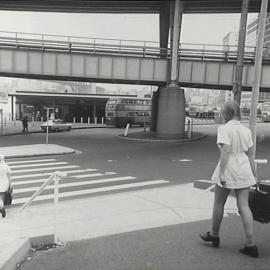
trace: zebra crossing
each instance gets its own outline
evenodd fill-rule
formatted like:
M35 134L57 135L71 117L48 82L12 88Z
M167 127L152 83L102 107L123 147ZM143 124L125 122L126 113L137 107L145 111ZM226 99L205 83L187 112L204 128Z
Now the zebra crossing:
M170 182L164 179L152 180L138 179L133 176L124 176L114 172L105 172L95 168L82 169L80 166L71 164L65 161L58 161L52 157L47 159L35 159L15 161L11 161L7 162L11 169L11 177L13 185L13 201L12 205L19 205L25 203L39 188L50 176L53 172L58 171L65 173L67 176L60 181L59 188L59 198L77 198L89 195L95 195L113 191L120 191L142 187L168 184ZM53 199L54 186L53 183L46 187L44 191L34 201L45 201Z

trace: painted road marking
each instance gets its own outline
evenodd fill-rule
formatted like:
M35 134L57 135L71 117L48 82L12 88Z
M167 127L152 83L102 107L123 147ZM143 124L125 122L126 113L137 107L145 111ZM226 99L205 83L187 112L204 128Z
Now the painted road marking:
M42 162L57 161L54 159L44 159L42 160L27 160L19 161L5 162L9 165L14 164L31 163L37 163Z
M49 166L54 165L61 165L68 164L68 162L52 162L50 163L31 164L27 164L21 165L10 166L11 169L18 168L33 167Z
M117 185L104 187L89 189L82 190L78 191L63 192L59 193L59 198L64 198L74 196L87 195L100 193L110 191L123 190L131 188L142 187L147 186L151 186L170 183L169 182L168 180L154 180L150 181L147 181L134 183ZM51 195L41 195L34 200L37 201L41 201L45 200L52 199L54 198L54 194L49 194ZM27 198L21 198L17 199L13 199L13 205L25 203Z
M67 166L61 166L46 168L39 168L31 169L17 170L13 170L12 173L16 173L31 172L45 170L43 171L47 170L48 171L62 169L73 168L77 168L80 166L74 165L69 165Z
M97 173L96 175L94 174L86 174L82 175L77 175L73 177L78 178L85 178L90 177L97 176ZM107 172L104 174L99 174L102 175L113 175L117 173L114 172Z
M101 179L97 180L89 181L76 182L59 184L59 188L62 188L80 186L91 185L99 183L106 183L120 181L125 181L132 180L136 179L136 177L126 176L124 177L117 177L113 178ZM14 194L17 194L29 192L34 192L38 190L40 188L38 187L30 187L28 188L23 188L15 190L14 189ZM46 187L45 190L54 189L53 182L52 184Z
M15 179L28 178L43 176L47 175L51 175L53 173L48 173L47 171L47 173L31 174L24 175L12 176L12 179ZM72 170L64 171L60 170L59 172L70 174L77 173L93 171L97 171L97 169L92 169L88 168L90 169L80 170Z

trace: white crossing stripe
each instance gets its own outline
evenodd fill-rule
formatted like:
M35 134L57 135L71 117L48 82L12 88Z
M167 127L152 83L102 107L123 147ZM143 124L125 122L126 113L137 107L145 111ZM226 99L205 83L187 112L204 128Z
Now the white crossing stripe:
M13 189L18 186L30 184L43 183L50 178L48 177L49 178L38 179L34 179L26 181L17 181L12 183Z
M61 165L68 164L68 162L53 162L49 163L45 163L35 164L30 164L20 165L10 166L10 168L11 170L15 168L21 168L28 167L26 168L33 167L49 166L54 165Z
M136 179L136 177L126 176L124 177L119 177L103 179L96 180L90 181L85 181L69 183L59 184L59 188L71 187L80 186L91 185L99 183L104 183L120 181L125 181L132 180ZM38 187L28 187L30 188L25 188L14 190L14 194L18 194L28 192L34 192L38 190L40 188ZM52 185L46 186L45 190L54 189L53 182Z
M48 178L38 179L27 180L23 181L24 180L20 181L14 181L13 184L14 189L17 186L25 185L30 184L43 183L47 180L48 180L49 176ZM101 173L91 174L87 174L88 177L93 177L104 176L117 174L114 172L107 172L103 174ZM73 176L79 178L84 178L82 177L81 177ZM44 173L43 176L45 175ZM66 178L62 179L63 180ZM83 176L82 174L81 176Z
M68 166L62 166L46 168L39 168L31 169L17 170L13 170L12 173L17 173L30 172L46 170L47 171L53 170L53 171L57 169L57 170L60 169L76 168L80 167L76 165L70 165Z
M9 165L13 164L17 164L32 163L46 162L53 161L57 161L54 159L45 159L41 160L25 160L19 161L5 162Z
M107 172L104 174L86 174L73 176L76 178L85 178L98 176L105 175L113 175L117 173L114 172Z
M40 173L38 174L29 174L23 175L13 176L10 178L14 179L29 178L43 176L47 175L51 175L53 173ZM76 170L62 171L58 171L60 172L69 174L73 173L77 173L93 171L97 171L97 169L87 169L85 170Z
M96 188L83 190L67 192L59 193L59 197L62 198L73 196L87 195L90 194L100 193L108 191L122 190L125 189L140 187L147 186L151 186L161 184L169 183L169 181L165 180L152 180L154 181L149 181L134 183L117 185L105 187ZM53 199L55 195L52 194L48 195L41 195L34 200L36 201L40 201L44 200ZM19 204L27 202L27 198L20 198L18 199L14 199L13 201L13 205L15 204Z

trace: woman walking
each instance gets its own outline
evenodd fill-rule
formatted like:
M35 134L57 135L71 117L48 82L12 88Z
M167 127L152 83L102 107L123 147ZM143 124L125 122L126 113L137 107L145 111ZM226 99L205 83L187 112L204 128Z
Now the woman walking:
M0 156L0 211L2 215L3 219L6 215L6 212L4 206L5 192L10 189L11 189L11 179L10 174L11 172L9 167L5 162L4 157L1 153Z
M222 114L226 124L218 128L217 139L217 144L220 150L220 159L211 179L216 182L215 189L215 196L212 217L212 227L211 232L205 232L200 234L200 236L204 241L211 242L213 247L219 247L220 243L219 233L224 211L224 206L231 189L234 189L236 197L238 210L240 214L244 228L246 240L243 248L239 250L242 253L254 257L259 257L258 250L254 240L253 216L248 203L249 187L256 184L256 169L252 153L252 146L253 146L251 130L240 123L240 107L235 101L229 101L224 104Z

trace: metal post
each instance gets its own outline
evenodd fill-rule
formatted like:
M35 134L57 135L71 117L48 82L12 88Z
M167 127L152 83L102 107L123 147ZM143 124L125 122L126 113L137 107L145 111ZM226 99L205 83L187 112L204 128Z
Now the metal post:
M131 126L129 125L131 124L127 123L124 134L125 138L127 136L129 127Z
M59 183L59 176L57 175L55 175L54 180L55 183L54 188L54 204L55 208L54 215L54 241L56 245L58 243L57 230L58 211L59 199L59 189L58 191Z
M249 125L252 132L253 142L254 143L253 148L253 156L255 159L256 151L256 126L257 110L257 106L259 98L260 85L261 75L261 68L262 64L263 48L264 39L265 23L267 14L268 0L262 0L261 5L261 9L259 18L259 22L258 35L256 49L255 61L254 72L254 80L252 90L252 101L250 115L250 121Z
M1 116L0 115L1 119L1 135L3 135L3 110L4 109L0 108L0 112Z
M180 32L182 20L182 2L179 0L175 0L174 18L173 31L173 44L172 48L171 65L171 76L170 81L171 79L171 84L176 84L176 82L178 78L178 52L180 36ZM180 14L181 12L181 16Z
M236 101L240 106L241 98L242 80L243 66L245 47L246 32L247 22L248 10L249 4L249 0L242 0L242 5L241 16L238 40L237 61L235 77L233 85L234 101Z
M47 119L46 134L46 145L48 145L48 138L49 128L48 124L49 118L49 108L47 108Z

